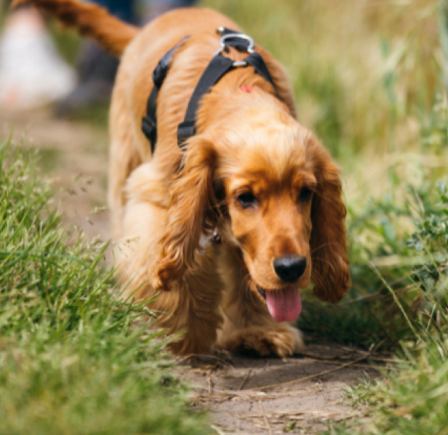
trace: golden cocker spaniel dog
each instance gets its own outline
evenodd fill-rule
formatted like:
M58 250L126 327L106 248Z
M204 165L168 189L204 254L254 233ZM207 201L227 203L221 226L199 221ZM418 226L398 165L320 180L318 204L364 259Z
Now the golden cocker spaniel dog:
M300 290L314 282L314 294L322 300L337 303L349 287L349 273L346 249L345 207L341 199L341 184L337 167L313 134L297 122L291 87L284 69L266 50L256 45L255 51L261 55L272 77L276 89L250 66L237 68L225 75L203 98L196 116L197 130L181 151L177 142L177 127L182 121L195 86L219 47L220 37L215 30L221 26L240 31L237 25L223 15L208 9L181 9L170 12L139 29L113 18L101 7L72 0L16 0L15 4L31 3L95 40L121 60L110 112L110 152L109 195L114 237L122 243L118 261L118 268L125 292L139 300L150 300L148 307L158 313L158 324L172 332L185 332L172 345L174 352L182 354L203 352L212 347L284 356L302 348L303 344L299 331L288 324L299 316L301 309ZM157 141L154 154L140 127L153 84L151 74L162 56L186 36L173 59L157 100ZM240 62L247 55L231 48L223 55Z

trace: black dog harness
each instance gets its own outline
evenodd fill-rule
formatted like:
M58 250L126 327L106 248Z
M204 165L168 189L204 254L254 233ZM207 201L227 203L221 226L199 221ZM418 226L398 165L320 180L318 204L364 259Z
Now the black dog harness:
M236 68L250 66L254 67L255 71L271 84L278 95L275 85L264 61L260 55L254 51L254 40L247 35L221 27L216 30L221 36L220 47L205 70L196 86L189 102L184 120L178 127L178 145L183 149L187 140L196 134L196 114L202 97L226 74ZM188 37L184 37L180 43L166 53L159 62L152 74L154 85L147 103L147 112L142 121L142 131L151 143L151 149L154 154L157 137L157 128L156 111L158 94L168 72L173 56L176 51ZM241 52L246 52L250 54L242 61L234 61L220 54L230 46Z

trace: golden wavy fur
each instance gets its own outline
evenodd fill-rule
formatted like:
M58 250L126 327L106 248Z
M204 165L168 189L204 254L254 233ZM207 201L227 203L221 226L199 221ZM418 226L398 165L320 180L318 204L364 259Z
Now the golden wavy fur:
M216 27L223 26L237 30L238 26L223 15L207 9L181 9L166 14L139 31L112 18L98 6L82 4L74 0L19 0L15 3L32 3L57 17L68 25L77 27L122 59L114 90L110 115L111 149L110 153L109 196L114 237L122 243L117 266L127 296L131 294L138 300L151 299L160 291L149 307L160 312L159 324L171 332L186 331L171 347L179 354L202 352L214 346L236 351L249 350L263 355L274 354L285 356L304 347L299 331L286 323L277 323L269 313L262 294L284 291L286 287L304 288L314 281L314 294L324 301L339 302L349 286L348 258L346 254L345 207L341 199L341 185L338 169L314 135L297 122L291 87L284 69L268 52L257 46L256 51L262 55L277 87L278 97L272 87L250 67L237 69L226 75L203 99L197 118L198 134L189 140L184 154L178 147L176 133L196 83L219 45ZM191 36L176 53L158 100L158 140L154 155L140 127L152 85L151 74L160 58L186 35ZM306 260L306 268L293 284L286 284L274 268L274 260L291 255ZM222 244L203 243L214 233L220 236ZM231 49L228 56L239 61L247 55ZM243 92L242 86L249 87L250 92Z

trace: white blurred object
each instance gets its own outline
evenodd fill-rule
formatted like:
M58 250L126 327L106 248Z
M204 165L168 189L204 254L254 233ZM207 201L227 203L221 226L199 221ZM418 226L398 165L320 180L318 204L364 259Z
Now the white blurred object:
M16 110L30 109L45 105L68 95L75 86L76 78L75 72L64 62L58 54L54 44L47 32L40 16L33 9L24 9L16 12L11 16L0 40L0 107Z

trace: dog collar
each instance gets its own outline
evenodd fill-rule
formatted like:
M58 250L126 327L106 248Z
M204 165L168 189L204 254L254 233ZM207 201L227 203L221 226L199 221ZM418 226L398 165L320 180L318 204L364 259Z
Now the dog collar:
M254 49L254 40L249 36L220 26L216 31L221 35L220 46L200 78L194 90L189 102L184 120L178 127L177 135L179 147L183 149L188 139L196 134L196 115L201 99L224 75L233 70L241 67L252 66L256 72L271 84L278 96L277 89L263 59ZM142 131L151 143L151 149L154 154L157 137L157 123L156 116L157 100L160 89L167 75L174 54L181 46L188 36L166 53L159 62L152 75L154 85L147 102L147 110L142 122ZM232 47L241 52L246 52L250 55L242 61L234 61L221 55L228 47Z

